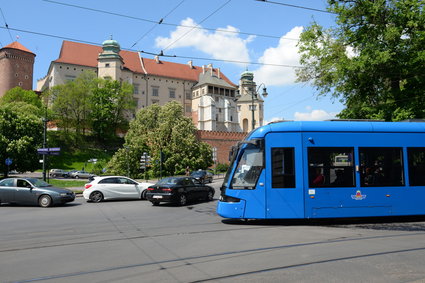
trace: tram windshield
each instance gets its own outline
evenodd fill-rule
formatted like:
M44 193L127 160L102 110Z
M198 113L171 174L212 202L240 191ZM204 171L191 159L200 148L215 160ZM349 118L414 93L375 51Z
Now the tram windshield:
M243 144L239 147L240 151L237 156L234 162L238 162L232 178L231 183L231 188L236 189L254 189L263 167L263 149L260 142L253 143ZM227 180L224 182L227 183L229 176L226 176ZM232 164L230 168L233 168L233 164Z

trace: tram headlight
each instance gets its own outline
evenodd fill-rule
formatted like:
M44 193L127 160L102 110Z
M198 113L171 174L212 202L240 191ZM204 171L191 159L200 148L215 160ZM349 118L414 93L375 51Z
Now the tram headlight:
M233 197L225 195L221 195L220 197L220 201L225 202L236 203L240 202L240 199L238 198Z

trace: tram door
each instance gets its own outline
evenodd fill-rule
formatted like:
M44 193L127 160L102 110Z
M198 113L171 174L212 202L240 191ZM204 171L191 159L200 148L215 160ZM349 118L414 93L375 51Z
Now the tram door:
M301 133L271 133L266 136L266 191L266 218L304 218L304 204L302 159Z

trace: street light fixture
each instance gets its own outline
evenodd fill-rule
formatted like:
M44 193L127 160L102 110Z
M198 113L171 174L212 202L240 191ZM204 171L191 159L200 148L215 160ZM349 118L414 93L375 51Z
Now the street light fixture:
M259 89L263 86L263 91L261 95L262 96L265 98L268 96L267 89L264 83L261 83L257 88L255 91L249 90L245 91L250 94L252 99L251 102L252 120L252 130L256 129L255 128L255 103L255 98L256 100L259 96L259 92L258 94ZM237 90L237 94L236 96L238 100L241 96L240 92L241 91Z

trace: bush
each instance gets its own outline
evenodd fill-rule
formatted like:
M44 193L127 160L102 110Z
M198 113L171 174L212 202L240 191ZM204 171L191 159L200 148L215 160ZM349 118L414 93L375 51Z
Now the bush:
M216 172L218 172L222 173L227 172L228 168L229 168L229 164L219 163L216 166Z

